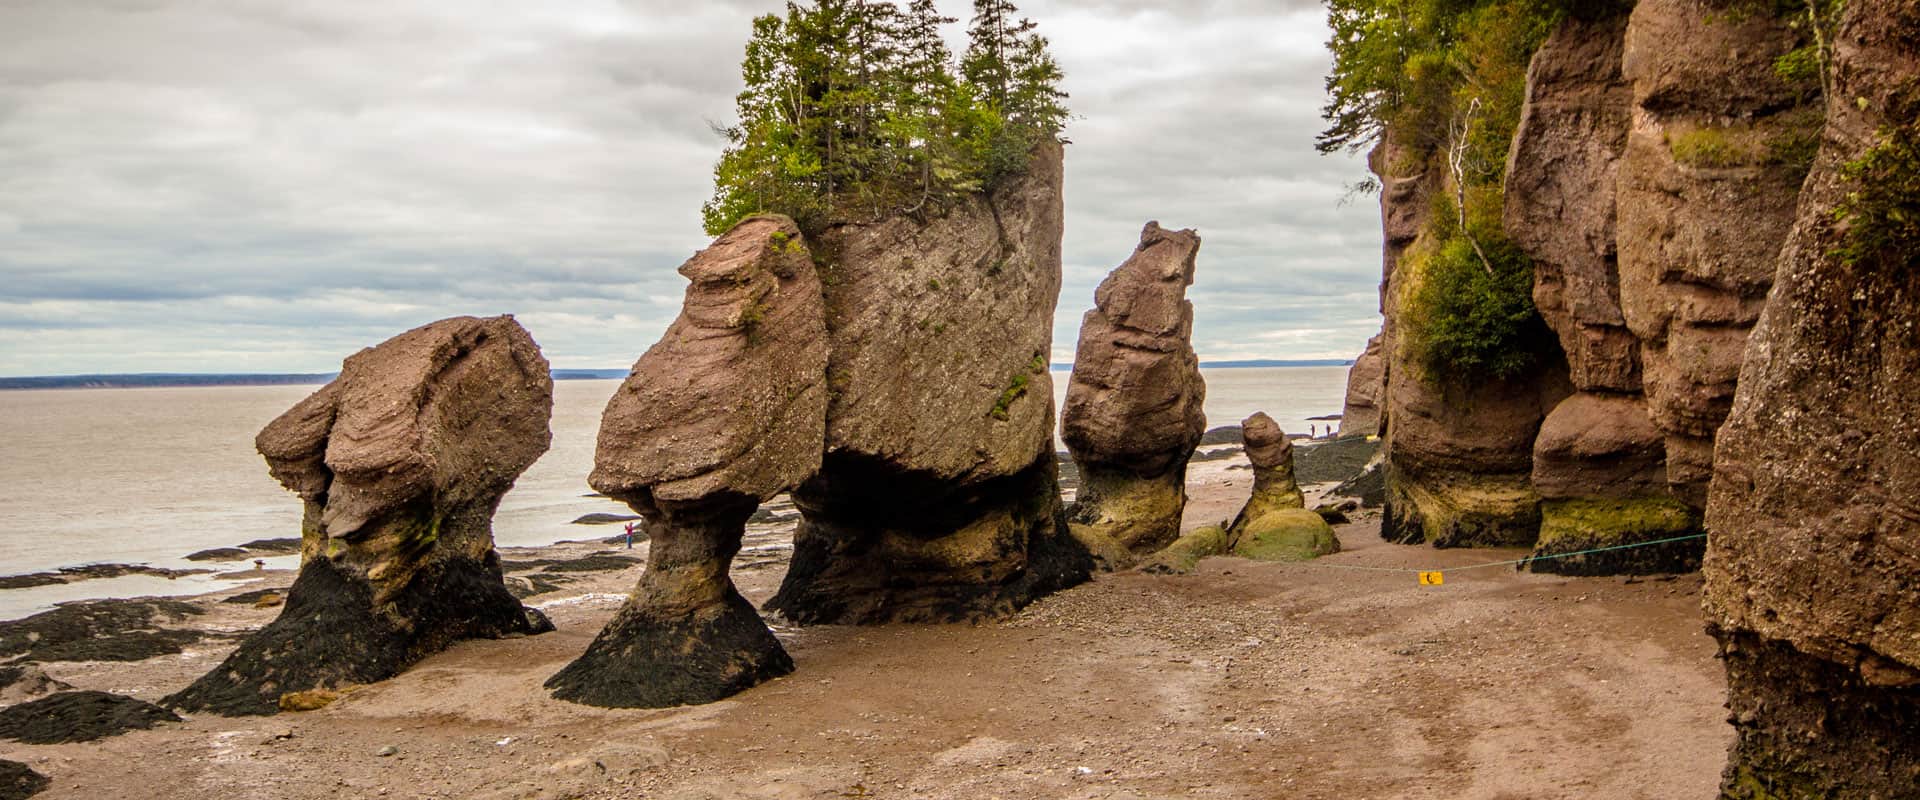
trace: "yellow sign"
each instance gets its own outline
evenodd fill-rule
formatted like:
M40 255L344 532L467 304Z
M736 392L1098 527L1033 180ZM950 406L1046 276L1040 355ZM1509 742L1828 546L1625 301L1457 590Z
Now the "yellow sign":
M1437 571L1424 571L1418 573L1419 584L1425 586L1436 586L1444 584L1444 577L1443 572Z

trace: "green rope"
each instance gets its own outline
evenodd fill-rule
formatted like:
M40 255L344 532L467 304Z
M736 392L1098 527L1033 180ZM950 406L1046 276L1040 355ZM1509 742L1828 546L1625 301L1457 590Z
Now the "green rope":
M1708 535L1703 533L1644 542L1612 546L1552 555L1530 556L1524 558L1453 567L1426 569L1384 567L1313 562L1301 562L1306 565L1342 569L1402 573L1447 572L1522 564L1534 561L1547 560L1672 543L1704 538Z

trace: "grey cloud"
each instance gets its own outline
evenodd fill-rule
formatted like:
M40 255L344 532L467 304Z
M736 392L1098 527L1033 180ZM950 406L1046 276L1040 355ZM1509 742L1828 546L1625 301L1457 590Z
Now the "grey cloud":
M628 364L672 319L684 283L672 269L705 242L698 216L720 145L709 124L729 121L749 17L781 8L779 0L510 4L479 10L453 0L410 0L366 8L326 2L23 0L0 10L0 374L159 370L327 371L349 352L406 327L456 313L518 313L560 366L609 367ZM1353 355L1377 325L1378 219L1370 203L1339 205L1345 185L1365 174L1355 157L1320 158L1312 149L1326 61L1317 3L1219 0L1170 6L1131 0L1055 0L1022 4L1055 44L1078 117L1070 129L1066 271L1054 349L1070 353L1095 284L1130 251L1145 220L1199 228L1205 238L1195 297L1197 343L1206 357ZM965 18L966 3L947 2L948 13Z

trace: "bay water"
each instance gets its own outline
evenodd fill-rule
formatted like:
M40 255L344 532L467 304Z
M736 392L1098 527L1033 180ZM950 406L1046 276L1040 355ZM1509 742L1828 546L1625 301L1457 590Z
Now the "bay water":
M0 391L0 575L14 575L90 563L142 563L160 567L244 570L250 563L198 564L183 559L188 553L261 539L299 536L301 503L270 477L252 441L261 428L317 386L262 386ZM571 524L586 513L630 513L623 505L595 496L587 485L600 413L620 382L611 380L556 381L552 447L507 493L495 520L495 541L502 546L529 546L613 535L620 527ZM1341 412L1346 367L1206 368L1208 426L1236 424L1254 411L1265 410L1290 434L1329 424L1308 419ZM0 591L0 619L18 618L66 600L94 597L191 594L214 590L245 577L191 576L175 579L131 574L123 577ZM297 555L267 559L272 568L297 566ZM1064 394L1067 372L1052 372L1057 400Z

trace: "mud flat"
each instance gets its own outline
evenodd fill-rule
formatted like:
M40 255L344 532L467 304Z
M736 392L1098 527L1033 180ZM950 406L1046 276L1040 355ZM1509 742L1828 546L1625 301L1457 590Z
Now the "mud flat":
M1525 551L1442 551L1382 543L1375 512L1339 527L1344 551L1307 566L1209 558L1190 577L1116 573L1040 601L1007 623L794 628L775 621L774 630L801 670L714 705L663 710L604 710L551 700L540 684L580 652L619 606L641 567L607 557L645 554L594 541L502 550L510 576L552 585L525 598L552 618L559 631L535 637L462 642L390 681L354 690L323 710L240 720L206 715L88 743L35 746L0 740L0 758L24 763L52 780L42 798L246 796L260 798L418 797L747 798L867 797L1208 798L1660 798L1713 796L1733 731L1724 721L1724 678L1699 621L1699 579L1574 578L1457 567L1525 555ZM137 662L47 662L47 673L75 687L158 701L224 658L236 632L266 624L279 609L219 601L237 590L190 600L205 613L147 617L142 624L212 633L175 653ZM744 596L759 604L779 586L790 549L792 521L751 524L734 574ZM1223 461L1193 465L1186 526L1215 523L1243 502L1252 476ZM1411 574L1355 570L1344 566L1449 568L1443 587L1421 587ZM250 592L291 583L284 570L247 587ZM615 567L597 572L553 568L583 561Z

